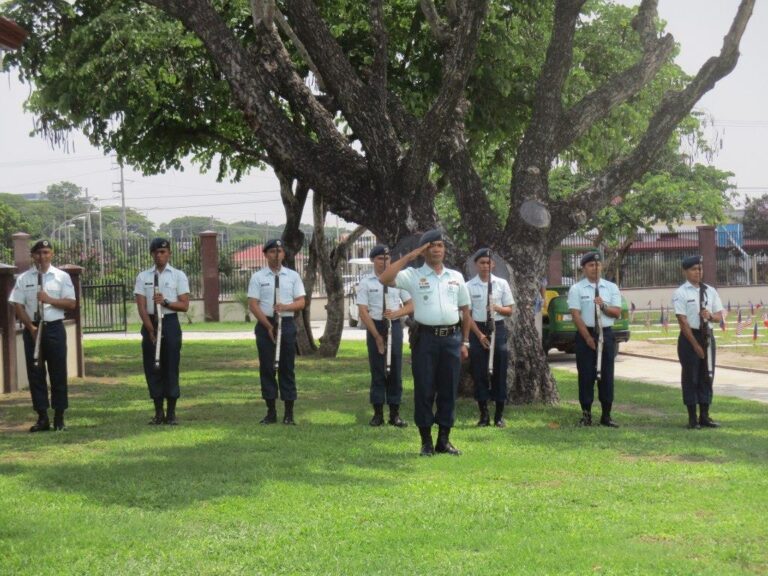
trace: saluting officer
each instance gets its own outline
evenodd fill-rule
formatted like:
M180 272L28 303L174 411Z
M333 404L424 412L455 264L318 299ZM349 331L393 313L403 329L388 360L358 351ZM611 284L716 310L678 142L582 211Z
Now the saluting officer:
M598 395L602 409L600 425L610 427L619 427L611 418L611 410L614 397L614 373L615 339L611 326L621 314L621 296L617 285L600 277L602 268L600 252L591 252L582 257L580 263L585 277L569 289L567 302L578 330L575 339L579 389L579 399L582 410L581 426L592 426L591 408L594 398L594 383L597 377L597 362L601 360L601 377L598 382ZM601 359L597 359L598 313L602 322L604 342Z
M687 281L675 291L673 298L674 307L680 328L677 350L682 369L681 378L683 401L687 408L689 419L688 428L695 429L702 427L716 428L720 426L709 417L709 409L713 395L713 384L707 365L707 354L712 354L711 363L714 377L715 353L714 333L706 334L702 327L702 321L719 323L722 319L723 305L716 290L702 282L703 272L703 258L698 255L684 258L681 264ZM712 339L709 347L705 346L707 336ZM700 410L700 415L697 421L696 407L698 403Z
M509 285L507 281L492 274L495 263L488 248L481 248L472 256L479 273L466 283L471 300L473 324L469 338L469 354L471 371L475 385L475 398L478 402L480 418L476 426L485 427L490 425L488 406L489 397L495 402L494 425L502 429L506 425L503 415L507 392L507 367L508 363L507 334L504 318L511 316L514 310L514 299ZM495 340L493 366L493 379L489 381L489 364L491 327L495 332ZM492 315L493 328L488 323L489 311ZM489 281L491 285L491 302L489 303ZM489 304L493 307L490 311Z
M370 250L369 257L374 267L373 273L361 279L357 289L357 302L360 318L367 329L367 344L369 364L371 372L370 401L374 408L374 415L370 422L370 426L380 426L384 423L383 410L384 403L389 404L389 424L398 427L406 427L407 423L401 419L399 412L402 396L402 356L403 328L400 318L407 316L414 310L409 292L394 287L385 289L378 277L388 267L390 260L389 248L379 243ZM386 319L390 319L391 339L391 355L390 375L386 375L386 349L388 336L387 332Z
M189 282L185 273L171 266L169 262L172 253L169 240L163 238L154 238L150 244L150 252L154 262L154 266L137 274L134 292L138 312L142 321L142 350L144 371L150 395L155 407L155 416L149 421L150 425L177 425L176 406L180 394L179 377L180 355L182 344L182 333L178 317L178 312L186 312L189 307ZM155 370L155 357L157 337L161 337L159 370ZM162 333L158 335L158 318L155 311L162 313ZM164 399L168 409L164 413Z
M284 403L284 413L283 424L295 425L293 411L297 393L294 368L296 352L296 327L294 321L294 313L303 309L305 305L305 291L301 278L295 271L282 266L285 255L282 240L274 239L265 243L263 249L268 265L252 275L248 287L249 308L258 320L255 331L259 360L259 367L262 396L267 406L267 414L259 423L264 424L277 423L276 403L278 388L274 366L277 334L276 325L277 314L281 319L281 334L279 368L279 395ZM279 282L277 299L275 292L275 280L279 276Z
M421 436L421 456L431 456L435 453L461 454L448 440L455 420L455 405L459 382L461 361L467 358L468 335L471 324L469 293L461 273L444 267L445 247L440 230L431 230L421 236L418 247L395 262L381 273L379 279L382 284L396 286L409 292L413 299L415 320L418 324L418 338L412 349L412 369L414 380L414 418ZM406 264L423 255L426 263L419 268L403 269ZM433 445L431 427L436 420L439 427L437 443Z
M9 298L14 305L16 315L24 325L23 337L28 380L33 406L38 415L38 421L30 427L30 432L45 431L51 429L47 411L50 405L54 410L54 431L65 430L64 413L68 406L67 367L67 348L66 333L63 323L66 310L73 310L77 306L75 290L69 274L51 265L54 253L52 244L47 240L40 240L33 245L31 252L35 267L19 275ZM35 366L34 356L37 333L42 328L39 357L39 367ZM43 302L43 318L38 317L38 302ZM46 364L51 390L49 404L48 389L46 379ZM42 287L38 290L38 273L42 273Z

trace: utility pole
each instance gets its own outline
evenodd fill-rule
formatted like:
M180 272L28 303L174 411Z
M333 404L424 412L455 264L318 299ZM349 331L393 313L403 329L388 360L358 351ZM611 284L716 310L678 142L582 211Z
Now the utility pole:
M122 212L121 213L121 234L124 253L127 257L128 251L128 246L127 223L126 215L125 190L124 169L122 160L118 160L120 175L120 182L113 182L113 185L119 186L119 193L121 197Z

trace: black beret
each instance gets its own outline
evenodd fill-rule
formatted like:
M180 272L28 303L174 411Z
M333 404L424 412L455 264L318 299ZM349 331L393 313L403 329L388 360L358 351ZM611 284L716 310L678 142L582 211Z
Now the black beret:
M385 255L389 256L390 252L388 247L382 244L376 244L371 250L368 257L372 260L378 256Z
M159 249L170 249L170 243L167 239L163 238L154 238L150 244L150 251L151 253Z
M687 257L682 260L682 268L686 270L696 265L703 263L703 257L699 255L694 255L696 256L691 256Z
M588 263L593 261L597 262L601 262L602 258L600 252L592 252L585 254L581 259L579 264L583 267Z
M433 229L426 232L422 235L419 241L419 245L420 247L432 242L442 241L442 235L441 231L437 229Z
M476 251L472 257L473 261L477 262L478 259L486 257L489 258L491 257L491 252L490 248L480 248L480 249Z
M266 252L274 248L283 248L283 243L281 239L271 239L266 242L263 247L263 252Z
M52 243L48 240L39 240L31 247L31 252L34 253L41 249L46 248L53 249L53 247Z

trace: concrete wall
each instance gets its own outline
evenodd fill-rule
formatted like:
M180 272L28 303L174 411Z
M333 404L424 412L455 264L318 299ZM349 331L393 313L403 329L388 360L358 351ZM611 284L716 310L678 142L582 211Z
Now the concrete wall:
M67 369L69 378L76 377L78 372L77 367L76 325L75 320L65 320L64 322L67 340ZM19 390L27 390L29 387L29 383L26 370L26 363L22 333L23 329L18 329L16 335L16 360L18 386Z

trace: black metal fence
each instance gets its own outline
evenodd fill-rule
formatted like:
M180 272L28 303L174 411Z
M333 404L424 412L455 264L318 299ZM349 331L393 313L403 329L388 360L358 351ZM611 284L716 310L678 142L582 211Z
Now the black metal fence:
M125 332L127 328L127 317L126 288L124 284L105 284L82 284L82 297L81 301L82 323L83 333Z

